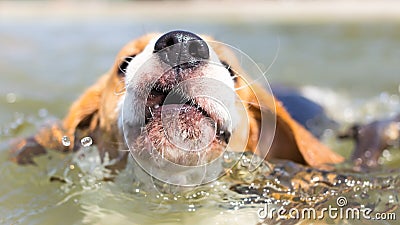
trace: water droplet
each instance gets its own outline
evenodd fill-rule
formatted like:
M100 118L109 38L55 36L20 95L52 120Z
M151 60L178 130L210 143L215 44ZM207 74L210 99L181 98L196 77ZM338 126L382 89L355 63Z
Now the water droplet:
M91 137L85 137L81 139L81 145L84 147L88 147L92 145L93 143L93 141Z
M6 96L6 101L11 104L16 102L17 98L16 94L14 93L8 93Z
M226 151L225 153L224 151L223 158L225 163L231 163L233 161L233 157L231 153L231 152Z
M196 210L195 205L191 204L189 205L188 206L188 211L191 212L195 212Z
M67 136L63 136L62 139L62 144L66 147L70 146L71 142L69 138Z
M394 200L393 195L390 195L389 197L389 201L387 202L391 203L394 203Z
M320 181L320 177L318 176L313 176L311 180L314 182L316 182Z
M249 167L250 163L250 158L249 160L246 156L242 156L241 161L242 166L245 167Z

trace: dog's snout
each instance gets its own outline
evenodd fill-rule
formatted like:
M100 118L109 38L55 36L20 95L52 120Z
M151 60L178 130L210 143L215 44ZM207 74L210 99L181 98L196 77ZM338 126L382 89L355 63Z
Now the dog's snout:
M161 36L157 41L154 48L154 52L158 53L162 61L163 61L173 67L178 66L192 66L196 65L199 61L205 60L209 58L209 49L206 42L198 36L192 33L185 31L171 31Z

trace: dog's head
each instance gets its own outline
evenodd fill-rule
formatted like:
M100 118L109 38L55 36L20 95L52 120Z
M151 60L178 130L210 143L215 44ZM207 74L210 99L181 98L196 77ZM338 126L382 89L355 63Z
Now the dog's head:
M147 36L134 42L136 50L139 43L147 43L137 52L131 52L119 67L121 79L124 79L125 87L125 93L119 103L120 120L119 125L131 150L139 154L147 154L151 157L159 156L173 163L186 166L196 166L209 162L220 156L230 143L232 134L240 123L239 119L246 121L246 116L240 116L241 113L247 115L246 110L234 89L242 84L242 79L235 70L237 63L232 53L224 46L219 44L208 37L201 37L187 31L174 31L161 35L156 34ZM248 126L242 126L241 133L246 132Z
M211 161L217 157L230 145L234 151L250 150L265 157L270 146L259 146L263 114L274 115L276 109L277 115L275 137L273 131L263 135L270 139L275 138L272 149L271 157L290 159L298 162L316 165L320 163L343 160L330 152L292 119L280 103L275 105L272 95L256 84L249 80L232 50L207 36L201 36L185 31L174 31L163 34L148 34L130 42L120 51L112 68L73 105L64 123L70 135L76 137L79 132L92 135L96 144L107 151L120 148L116 143L125 143L139 154L159 155L173 163L186 166L202 164Z
M129 43L120 51L112 68L100 81L89 89L72 107L69 115L65 120L64 125L76 135L77 128L86 128L84 133L94 136L95 142L100 146L104 145L110 148L106 143L125 142L137 152L151 151L160 155L171 162L185 166L202 164L218 157L226 148L232 140L231 136L235 132L240 136L245 148L247 140L251 146L259 137L248 138L249 134L255 136L259 134L249 128L248 114L257 114L255 110L259 104L254 94L246 84L239 63L234 55L227 47L216 42L207 36L200 36L186 31L173 31L163 34L148 34ZM115 136L125 136L125 141L118 138L103 137L105 134ZM250 119L255 120L261 115L255 115ZM240 131L235 128L242 124ZM243 87L236 91L237 87Z
M101 152L108 152L112 159L121 156L119 149L125 149L127 144L134 153L148 157L160 156L170 162L184 166L200 165L214 160L226 149L237 151L250 150L265 157L273 138L269 157L282 158L312 165L339 162L343 159L325 148L302 127L294 121L279 102L275 105L275 99L270 94L247 77L234 53L228 47L213 41L209 36L200 36L184 31L173 31L163 34L149 34L134 40L122 48L110 70L95 84L88 89L72 106L62 125L63 131L54 127L40 132L34 137L34 141L45 147L68 150L76 149L80 146L79 139L85 136L91 136ZM262 121L266 114L276 118L276 133L274 124L262 136L267 138L267 145L259 145L263 125ZM64 134L71 139L71 146L61 146L61 138Z

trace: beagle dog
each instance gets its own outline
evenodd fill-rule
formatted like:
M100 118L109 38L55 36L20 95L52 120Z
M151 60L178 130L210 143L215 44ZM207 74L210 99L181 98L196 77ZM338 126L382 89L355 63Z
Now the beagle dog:
M84 137L90 136L103 157L106 153L115 161L115 168L125 168L127 155L126 149L144 154L151 150L161 155L170 162L186 166L196 165L199 161L209 162L217 157L234 142L242 145L244 150L253 152L267 159L274 158L289 160L314 167L323 164L332 164L343 162L343 158L326 147L291 117L282 104L261 86L250 80L232 51L224 45L218 45L211 37L198 35L185 31L176 30L162 34L147 34L132 41L123 47L109 71L100 77L98 81L86 90L72 105L66 117L60 122L47 125L42 128L33 136L17 141L12 148L12 159L19 164L27 164L34 163L31 157L45 153L50 149L66 152L75 152L81 147L80 140ZM262 117L267 114L276 116L275 133L265 134L262 129ZM259 144L264 135L273 136L270 146ZM68 145L62 142L62 138L69 139Z

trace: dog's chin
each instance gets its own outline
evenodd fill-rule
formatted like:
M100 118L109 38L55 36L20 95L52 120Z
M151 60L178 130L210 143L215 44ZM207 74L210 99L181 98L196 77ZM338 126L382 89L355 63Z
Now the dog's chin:
M202 110L195 106L186 104L169 104L167 105L162 105L152 109L152 118L146 124L141 134L136 141L138 151L149 151L153 157L160 157L175 164L185 166L200 166L212 161L222 154L227 145L227 141L222 138L216 133L220 132L215 122L209 117Z

